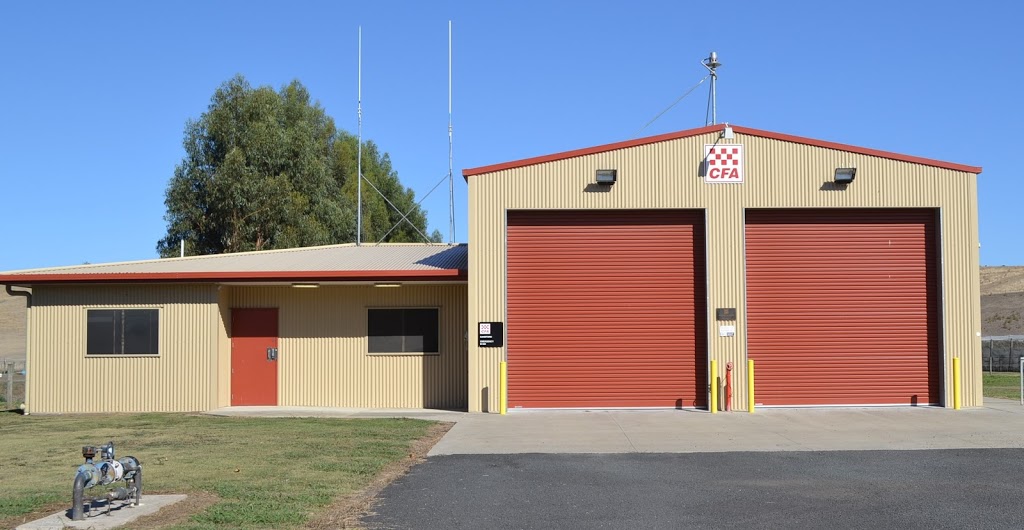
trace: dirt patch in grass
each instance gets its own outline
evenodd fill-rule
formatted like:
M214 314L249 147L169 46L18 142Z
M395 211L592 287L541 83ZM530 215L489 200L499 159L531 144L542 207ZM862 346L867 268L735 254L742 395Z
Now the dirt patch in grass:
M410 468L424 461L428 452L452 427L454 423L439 423L430 427L426 436L416 441L411 447L407 458L392 463L383 469L367 487L356 493L339 497L318 517L307 524L306 529L317 530L358 528L360 518L370 513L380 492L393 481L407 473Z

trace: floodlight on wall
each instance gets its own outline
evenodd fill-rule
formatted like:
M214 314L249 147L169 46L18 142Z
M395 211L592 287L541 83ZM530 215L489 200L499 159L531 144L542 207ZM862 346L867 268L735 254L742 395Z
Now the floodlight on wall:
M292 286L294 288L319 288L320 284L318 283L293 283Z
M617 170L613 169L598 169L596 172L596 183L602 185L610 185L614 184L617 180Z
M855 167L849 167L845 168L836 168L834 175L834 182L839 185L846 185L852 183L855 178L857 170Z
M401 287L401 283L385 282L379 282L374 284L375 287L388 288L390 288Z

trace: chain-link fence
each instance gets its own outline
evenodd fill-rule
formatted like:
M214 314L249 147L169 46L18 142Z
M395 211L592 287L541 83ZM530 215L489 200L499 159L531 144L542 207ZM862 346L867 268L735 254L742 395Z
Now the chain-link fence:
M0 410L6 410L17 409L25 400L26 368L24 361L8 361L0 360Z
M1014 336L995 336L982 338L982 361L983 369L990 372L1018 372L1020 368L1020 360L1024 352L1024 335Z

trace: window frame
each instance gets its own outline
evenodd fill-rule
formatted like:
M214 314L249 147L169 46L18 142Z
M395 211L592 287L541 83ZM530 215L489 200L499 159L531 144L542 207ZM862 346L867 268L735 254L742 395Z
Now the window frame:
M83 346L84 358L136 358L141 357L146 358L161 357L163 348L162 331L164 329L163 314L163 308L159 306L127 307L120 306L114 307L86 307L84 312L85 328ZM156 311L156 353L89 353L89 311Z
M366 306L365 311L366 319L365 323L366 339L365 353L369 356L437 356L441 355L442 347L442 306ZM437 351L433 352L417 351L371 351L370 343L371 337L371 326L370 315L372 311L403 311L403 333L402 337L404 346L406 334L404 334L405 324L405 319L404 312L413 310L433 310L436 315L436 337Z

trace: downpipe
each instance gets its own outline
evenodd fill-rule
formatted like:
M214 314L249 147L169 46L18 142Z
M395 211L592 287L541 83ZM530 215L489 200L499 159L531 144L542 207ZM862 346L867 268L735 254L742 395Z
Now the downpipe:
M26 298L26 308L32 308L32 292L30 291L13 290L11 285L5 283L5 289L8 295L13 296L20 296Z

